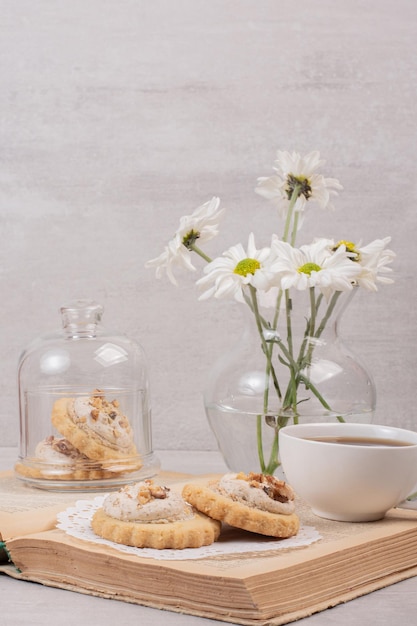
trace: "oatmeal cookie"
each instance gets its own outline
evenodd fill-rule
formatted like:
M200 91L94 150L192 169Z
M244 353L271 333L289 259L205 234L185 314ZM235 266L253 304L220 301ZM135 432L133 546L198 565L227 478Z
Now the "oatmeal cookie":
M36 447L34 458L25 463L20 462L16 463L15 468L16 473L26 478L72 481L97 480L113 475L112 473L103 469L100 463L93 462L72 445L66 438L58 438L52 435L39 442Z
M117 543L137 547L161 549L173 549L196 548L213 543L218 538L221 528L220 522L214 520L197 511L190 505L184 501L180 494L167 487L155 485L152 480L146 480L132 485L128 485L106 497L101 508L94 513L92 520L92 529L99 536Z
M92 460L99 461L125 459L129 457L137 457L137 450L133 440L133 433L128 419L120 410L117 400L107 401L98 389L91 397L61 398L54 403L51 419L56 429L82 453ZM135 460L135 467L129 469L138 469L141 465ZM130 468L125 467L124 471Z
M288 484L273 477L261 474L230 473L223 476L220 480L214 481L204 486L191 483L185 485L182 492L183 498L199 511L212 518L238 528L263 535L281 538L286 538L296 535L299 529L299 519L295 512L294 499L294 492Z

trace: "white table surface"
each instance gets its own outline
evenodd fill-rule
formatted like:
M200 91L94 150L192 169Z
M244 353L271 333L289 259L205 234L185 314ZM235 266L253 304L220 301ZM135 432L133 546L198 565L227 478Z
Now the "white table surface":
M1 597L0 626L44 626L49 623L55 626L66 626L70 624L94 626L108 626L134 624L142 626L156 625L173 626L211 626L228 624L225 622L165 611L43 586L38 584L16 580L4 575L0 575L0 591ZM391 626L397 623L406 626L417 624L417 576L298 621L296 625L305 626L358 626L366 625ZM192 473L224 472L226 468L219 453L215 452L165 451L157 451L163 469ZM12 448L0 448L0 470L11 469L16 458L17 450Z

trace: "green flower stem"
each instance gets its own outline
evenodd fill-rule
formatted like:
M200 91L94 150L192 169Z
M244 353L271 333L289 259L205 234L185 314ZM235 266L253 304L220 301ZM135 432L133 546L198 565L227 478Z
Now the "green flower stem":
M262 415L258 414L257 417L256 429L257 437L257 445L258 457L260 465L261 473L265 473L266 468L265 463L263 448L262 435Z
M316 303L316 311L317 313L319 309L322 301L323 299L323 294L324 293L320 292L317 298Z
M287 343L288 349L284 352L283 345L279 344L281 349L284 353L289 362L290 366L290 380L287 389L284 405L284 410L291 406L295 416L297 412L297 390L298 386L296 383L298 369L296 361L294 359L293 346L292 323L291 317L292 309L292 300L289 294L289 290L285 290L286 306Z
M301 345L300 346L299 354L297 360L297 364L300 369L303 369L305 362L305 353L308 343L310 336L310 320L306 320L306 327Z
M188 246L188 249L193 251L206 261L208 263L209 263L213 260L208 256L197 246L193 243Z
M316 315L316 306L315 291L315 287L310 287L309 291L310 299L310 314L309 327L308 331L310 336L313 336L315 331Z
M277 339L274 331L260 313L257 298L257 293L255 287L249 286L250 298L245 292L243 293L245 301L254 315L257 326L258 333L260 337L263 351L266 357L265 380L263 398L263 413L257 415L257 443L258 457L262 473L272 474L279 465L277 458L278 446L278 433L276 432L274 439L268 464L266 466L262 439L263 417L268 413L269 395L269 380L271 378L278 397L281 400L282 395L276 373L272 363L272 356L273 346ZM265 336L265 331L270 331L273 337L268 341Z
M276 469L279 467L280 463L278 460L278 455L279 441L278 437L279 427L275 429L275 434L272 446L269 460L268 465L264 468L263 473L273 475Z
M308 378L301 374L300 375L300 379L305 385L307 389L311 389L312 393L315 395L322 405L323 407L332 412L330 405L328 404L320 393L317 389L311 382ZM340 414L335 418L340 422L345 422L344 418Z
M278 294L276 302L275 311L272 326L272 330L275 332L277 328L278 324L282 298L284 292L280 287ZM268 346L268 352L269 350L268 357L272 361L273 352L274 346L274 342L270 342ZM282 396L279 386L278 381L275 386L276 387L279 399L281 400Z
M309 378L300 373L299 376L300 381L303 382L307 389L310 389L314 395L315 395L322 405L323 407L330 411L332 410L330 406L325 400L318 390L317 389L311 382Z
M256 293L256 289L252 287L253 292L251 292L252 300L243 290L243 296L245 301L251 310L259 324L257 325L258 331L261 337L262 348L267 360L267 365L266 369L264 395L264 405L268 407L269 383L269 376L272 376L273 384L278 396L281 400L282 395L274 367L272 365L272 354L274 341L276 340L274 331L260 313ZM263 329L272 333L273 338L266 340Z
M310 317L306 322L306 327L297 360L297 372L303 370L305 366L310 364L312 356L312 352L314 347L310 340L314 335L317 311L316 305L315 292L315 287L310 287L309 293L310 299ZM306 348L307 350L307 358L306 355ZM297 391L298 389L298 383L297 385Z
M291 195L290 202L288 208L285 225L284 232L282 239L285 243L288 239L288 237L291 226L291 222L294 216L294 221L292 229L292 235L291 242L294 247L298 227L298 222L299 216L298 212L294 214L294 207L301 191L301 184L296 184ZM277 327L283 292L280 288L277 298L273 327L275 330Z
M259 310L259 305L257 305L257 315L259 316L260 324L261 322L261 327L265 328L267 330L271 330L271 328L270 324L261 314ZM251 297L248 296L244 290L242 290L242 294L244 299L246 303L249 307L251 311L255 314L253 303ZM257 290L254 287L255 291Z
M290 202L288 208L284 230L284 233L282 239L284 242L288 241L288 238L291 227L291 224L293 216L295 203L298 198L301 190L301 186L298 182L294 187L291 196ZM294 226L292 230L294 237ZM297 229L295 226L295 232ZM297 218L298 221L298 215Z
M259 336L261 340L262 348L267 360L265 375L265 379L263 403L263 414L257 414L257 444L258 454L261 470L263 473L267 472L268 469L265 465L265 459L263 450L262 435L263 416L267 414L268 410L269 388L269 377L273 373L274 385L279 392L279 386L275 375L275 371L271 359L271 354L264 333L264 327L260 313L257 298L256 289L251 285L249 285L251 300L251 307L254 314ZM277 432L274 438L278 437Z
M299 213L300 212L296 212L294 213L293 230L292 228L291 245L294 246L295 246L296 238L298 229Z
M285 292L286 306L286 313L287 335L288 351L292 358L293 352L292 328L291 318L292 306L292 301L291 299L288 288Z
M317 310L316 305L315 291L315 287L310 287L310 317L308 327L308 348L307 352L306 365L309 366L311 365L312 357L314 348L314 344L311 340L315 335L315 330Z
M275 312L273 320L273 329L276 330L278 323L281 306L281 303L284 291L280 288L278 294L275 308Z
M315 334L315 338L319 338L321 335L326 325L328 320L332 314L336 305L337 301L340 296L342 292L337 290L332 296L329 304L325 314L323 317L321 322Z
M299 370L303 369L311 364L312 356L315 345L310 339L318 339L322 333L333 311L338 298L341 292L336 292L333 296L324 316L317 330L315 329L317 316L318 311L324 295L321 292L315 300L315 287L310 287L310 304L311 312L310 319L307 321L305 334L301 345L297 363ZM308 351L306 357L305 351L308 344Z
M285 362L280 356L281 363L282 362L289 367L290 373L290 380L288 384L283 404L284 412L290 408L291 408L293 412L294 423L298 423L297 404L297 394L299 381L298 378L299 369L300 369L298 362L294 360L293 354L289 350L282 341L278 340L276 341L286 360Z

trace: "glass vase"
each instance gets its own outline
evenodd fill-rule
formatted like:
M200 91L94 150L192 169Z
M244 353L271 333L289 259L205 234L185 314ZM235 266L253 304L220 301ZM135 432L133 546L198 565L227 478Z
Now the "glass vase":
M285 292L277 295L278 306L274 309L260 309L256 316L248 307L243 334L235 346L219 359L209 374L204 396L205 408L208 420L226 464L233 471L275 473L279 467L278 430L285 425L310 422L372 422L376 401L375 385L370 374L359 358L352 353L342 341L338 332L340 319L355 294L356 288L348 292L337 292L328 298L306 291L300 291L291 297Z

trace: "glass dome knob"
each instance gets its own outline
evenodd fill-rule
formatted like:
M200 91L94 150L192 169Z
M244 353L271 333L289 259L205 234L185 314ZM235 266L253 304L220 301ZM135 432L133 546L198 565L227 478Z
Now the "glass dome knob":
M101 320L103 312L103 307L98 303L93 300L84 300L80 299L63 306L60 309L63 327L67 332L69 336L94 336L96 332L96 328Z

